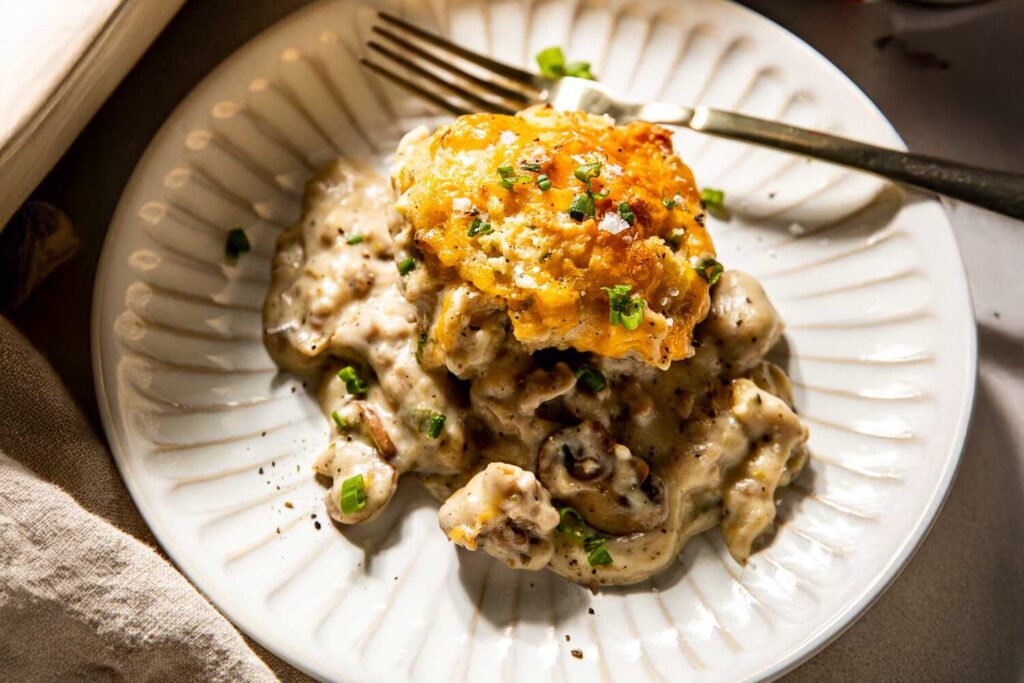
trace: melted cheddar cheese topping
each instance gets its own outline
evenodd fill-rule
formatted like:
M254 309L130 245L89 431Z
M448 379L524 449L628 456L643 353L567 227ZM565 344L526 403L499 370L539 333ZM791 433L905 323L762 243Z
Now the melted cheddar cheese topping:
M669 130L640 121L617 127L609 119L579 112L559 112L541 105L514 116L479 114L463 116L429 136L409 137L400 149L392 176L399 198L396 206L411 226L412 242L431 274L447 285L470 285L505 302L515 337L529 349L569 347L609 357L632 357L660 367L692 355L692 328L708 314L709 284L696 268L715 252L704 225L704 213L691 171L674 153ZM644 300L642 318L634 328L611 322L609 289L622 285ZM570 204L588 193L593 202L593 215L570 214ZM587 183L575 176L578 168L599 163L599 173Z

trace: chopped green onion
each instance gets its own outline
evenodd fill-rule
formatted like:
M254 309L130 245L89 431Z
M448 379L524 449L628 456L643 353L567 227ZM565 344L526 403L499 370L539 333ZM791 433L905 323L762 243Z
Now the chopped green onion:
M645 302L639 295L630 296L631 285L620 284L610 288L606 287L601 288L608 292L610 315L609 320L612 325L620 325L627 330L636 330L642 321Z
M482 221L476 216L472 221L466 235L472 237L488 234L492 232L492 228L491 223Z
M429 438L438 438L442 432L446 422L446 417L444 414L433 412L430 416L428 421L426 433Z
M708 257L701 260L698 264L696 269L699 275L708 282L710 288L717 282L724 271L723 265L714 258Z
M549 190L552 186L549 176L545 174L537 175L536 181L538 186L541 191L545 191Z
M404 259L397 264L398 271L400 276L404 276L411 272L411 271L415 269L416 263L412 256Z
M565 60L564 55L560 47L555 46L546 48L536 54L535 58L542 74L549 78L559 78L565 74Z
M577 166L574 172L575 177L586 184L591 179L600 176L602 162L597 161L589 164L584 164Z
M588 553L588 563L592 566L606 566L612 564L613 560L607 548L606 539L607 538L597 536L588 538L584 542L584 548Z
M579 514L574 508L566 506L559 509L559 514L560 518L556 530L574 539L583 542L588 536L589 527Z
M415 355L418 362L422 363L423 352L425 348L427 341L427 337L426 333L422 333L418 339Z
M636 218L631 209L630 205L626 202L621 202L618 207L618 214L627 224L632 225L635 223Z
M366 507L367 501L363 476L361 474L357 474L343 481L340 494L340 506L343 514L348 515L362 510Z
M678 249L682 244L685 234L685 230L681 228L678 228L673 230L667 238L665 238L665 242L674 249Z
M339 431L346 431L348 427L347 421L336 411L332 411L331 416L337 427Z
M364 237L359 234L354 234L346 240L349 245L354 245L362 243L364 241Z
M719 209L724 208L724 192L720 190L709 188L703 188L700 193L700 198L708 208L715 208Z
M663 198L662 201L664 205L667 209L672 210L676 206L677 202L673 199Z
M355 368L351 366L347 366L338 371L337 375L345 384L349 393L357 396L363 394L367 391L367 385L359 376Z
M588 555L588 561L591 566L605 566L612 563L612 558L607 549L606 538L590 526L574 508L566 506L559 509L559 522L555 530L575 541L581 542Z
M520 164L523 169L527 171L536 172L541 171L541 165L537 163L529 162L524 162Z
M564 72L565 76L587 79L588 80L595 80L593 75L590 70L591 64L588 62L580 61L568 63L564 68Z
M589 193L584 193L574 197L568 208L568 212L571 218L575 220L580 221L587 217L594 217L595 213L594 197Z
M502 166L497 169L500 177L499 184L507 190L512 190L515 184L521 184L530 182L532 180L531 176L525 175L516 175L515 170L512 166Z
M585 391L589 393L596 393L606 388L607 381L603 374L597 369L588 365L584 365L575 371L574 375L577 381L577 385Z
M595 80L590 70L590 63L582 61L572 62L566 65L563 51L557 46L547 48L538 53L535 58L542 74L546 77L555 79L567 76Z
M240 255L251 250L251 244L245 232L242 228L234 228L227 233L225 244L225 260L230 265L235 265Z

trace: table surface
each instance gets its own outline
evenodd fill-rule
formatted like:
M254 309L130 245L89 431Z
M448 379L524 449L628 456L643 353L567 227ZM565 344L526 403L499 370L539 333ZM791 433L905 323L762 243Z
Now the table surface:
M1024 307L1021 303L1020 265L1024 254L1024 225L972 207L952 205L951 214L972 287L980 345L980 363L974 419L957 480L932 532L902 575L872 609L829 648L788 676L793 680L1021 680L1024 676L1024 419ZM952 157L977 164L1024 172L1024 2L1009 0L950 10L889 3L857 4L841 0L745 0L747 4L795 32L839 66L879 105L914 151ZM185 6L100 111L33 196L64 208L83 242L83 251L44 283L12 320L49 358L100 434L88 342L92 287L102 241L122 189L142 151L172 109L206 73L252 35L303 4L306 0L247 0L244 13L233 0L206 0Z

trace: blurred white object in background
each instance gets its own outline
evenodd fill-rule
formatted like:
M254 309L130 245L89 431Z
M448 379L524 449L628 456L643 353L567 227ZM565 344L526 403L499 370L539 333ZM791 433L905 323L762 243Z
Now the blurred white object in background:
M0 179L0 228L59 158L119 82L185 0L0 0Z

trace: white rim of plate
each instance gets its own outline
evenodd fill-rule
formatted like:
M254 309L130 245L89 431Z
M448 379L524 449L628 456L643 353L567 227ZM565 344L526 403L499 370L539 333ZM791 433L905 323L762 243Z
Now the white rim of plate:
M133 500L157 541L177 567L209 601L218 607L236 627L253 637L274 654L298 669L314 677L322 677L299 660L296 654L275 643L257 638L258 628L227 594L208 591L207 586L214 586L212 580L176 552L172 534L163 526L127 465L127 451L123 432L114 421L114 406L104 379L101 291L113 267L111 246L122 230L124 214L130 210L124 202L140 182L139 170L174 131L172 125L198 93L209 87L215 76L229 68L241 53L254 49L271 38L273 33L315 11L333 0L318 0L286 16L254 35L208 72L175 107L145 149L123 190L103 244L94 285L91 321L92 367L102 423L119 471ZM973 303L961 253L957 244L956 253L959 268L952 274L958 281L971 322L967 343L967 372L963 380L963 400L958 409L960 418L943 460L952 462L900 548L874 581L865 585L858 597L788 655L750 676L747 680L775 680L812 658L845 633L884 594L907 566L930 532L947 499L959 469L960 460L972 420L977 376L977 334ZM882 111L844 72L804 40L769 18L734 2L724 2L730 9L768 24L850 86L859 98L880 117L895 146L906 151L905 143ZM952 230L945 201L937 200L947 218L945 229Z

